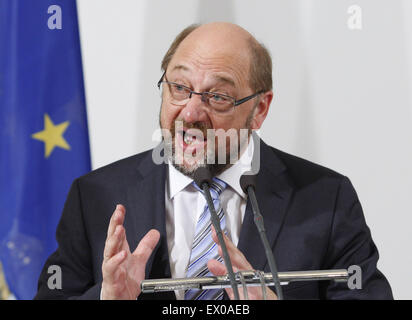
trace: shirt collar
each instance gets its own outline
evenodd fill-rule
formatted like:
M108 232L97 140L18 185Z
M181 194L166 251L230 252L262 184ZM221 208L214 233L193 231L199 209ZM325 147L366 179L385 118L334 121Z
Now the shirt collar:
M221 179L237 192L239 195L245 199L247 198L240 185L240 178L246 171L250 171L254 148L254 141L253 137L250 137L247 149L243 153L238 161L227 169L218 175L217 178ZM184 189L193 182L193 179L185 175L176 169L173 165L169 163L168 166L168 176L169 198L171 199L178 193Z
M179 171L169 162L168 165L169 170L168 171L168 176L169 194L169 198L171 199L178 193L184 189L190 184L194 181L190 178Z

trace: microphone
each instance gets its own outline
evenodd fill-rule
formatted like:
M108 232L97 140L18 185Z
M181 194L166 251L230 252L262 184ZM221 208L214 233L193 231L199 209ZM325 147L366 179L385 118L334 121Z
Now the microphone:
M209 169L203 167L199 167L194 174L194 180L197 185L203 190L209 209L211 213L211 220L214 227L216 231L217 236L222 249L224 263L228 272L230 283L233 290L235 300L239 300L239 294L234 272L233 271L232 264L227 249L226 245L224 241L222 231L220 225L220 221L216 212L212 198L210 192L210 186L212 183L212 175Z
M252 206L252 210L254 215L254 221L257 228L259 232L260 237L264 247L266 256L268 260L274 283L277 295L279 300L283 300L283 294L278 275L277 267L276 265L274 256L269 244L266 233L264 225L263 217L260 212L255 193L256 185L256 175L248 174L243 174L240 179L240 185L242 189L248 196L250 200Z

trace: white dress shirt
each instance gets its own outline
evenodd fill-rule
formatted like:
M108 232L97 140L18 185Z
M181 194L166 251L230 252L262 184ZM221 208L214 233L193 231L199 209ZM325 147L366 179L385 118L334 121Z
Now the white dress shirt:
M166 185L165 199L166 217L166 227L169 258L172 278L185 278L190 257L193 239L197 222L206 205L206 201L203 195L192 184L193 180L180 172L172 165L169 164ZM253 143L253 139L250 139L248 148L241 156L237 162L216 177L227 183L227 187L220 196L221 204L225 213L226 225L228 236L237 247L241 227L244 217L247 197L240 186L239 179L244 172L251 170L251 161L254 147ZM175 291L177 300L184 299L184 290Z

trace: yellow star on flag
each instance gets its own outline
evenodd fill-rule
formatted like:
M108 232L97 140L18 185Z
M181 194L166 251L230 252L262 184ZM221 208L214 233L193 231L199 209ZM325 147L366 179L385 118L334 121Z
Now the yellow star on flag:
M36 133L32 134L32 138L45 142L45 158L49 157L55 147L59 147L70 151L70 147L66 140L64 139L63 134L66 130L70 123L69 121L64 122L57 125L54 125L48 114L44 114L44 130Z

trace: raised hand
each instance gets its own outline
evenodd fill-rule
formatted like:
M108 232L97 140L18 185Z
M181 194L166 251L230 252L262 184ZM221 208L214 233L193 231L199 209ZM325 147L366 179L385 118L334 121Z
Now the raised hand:
M109 224L104 251L104 258L102 266L103 279L101 297L104 300L111 300L115 299L126 300L135 300L139 295L141 291L140 286L141 281L145 278L145 268L147 261L157 244L160 238L159 232L154 229L150 230L141 240L135 250L131 252L126 238L126 234L123 225L126 211L123 205L117 205Z

